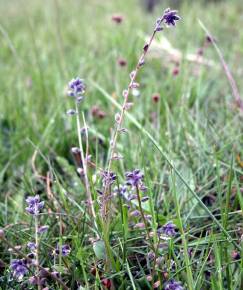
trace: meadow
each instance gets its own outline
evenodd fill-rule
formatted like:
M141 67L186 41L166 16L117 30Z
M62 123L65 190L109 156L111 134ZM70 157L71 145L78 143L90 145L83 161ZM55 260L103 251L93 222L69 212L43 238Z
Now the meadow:
M151 12L147 11L142 0L62 0L0 0L0 289L140 289L191 290L220 289L243 290L243 225L242 221L243 205L243 121L243 82L243 6L241 0L160 1Z

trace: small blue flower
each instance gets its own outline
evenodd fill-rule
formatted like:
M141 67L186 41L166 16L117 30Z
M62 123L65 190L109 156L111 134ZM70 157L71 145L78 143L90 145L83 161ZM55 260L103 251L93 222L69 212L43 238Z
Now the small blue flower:
M172 10L169 8L167 8L164 12L162 19L168 26L174 26L176 25L176 21L180 20L181 18L177 15L177 11L176 10Z
M20 281L24 276L24 275L28 273L28 270L25 263L23 259L15 259L11 261L10 268L13 273L14 274L12 275Z
M29 196L26 200L26 201L28 205L28 207L26 207L26 211L30 214L32 215L36 215L40 213L40 211L44 206L44 201L40 201L40 199L39 195L35 195L37 196Z

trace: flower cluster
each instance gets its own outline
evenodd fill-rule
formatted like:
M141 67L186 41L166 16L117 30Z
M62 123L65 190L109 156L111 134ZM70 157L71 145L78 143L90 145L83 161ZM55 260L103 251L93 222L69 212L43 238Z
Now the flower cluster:
M28 269L27 268L25 259L15 259L11 261L10 268L12 270L13 274L13 276L19 280L19 281L23 279L24 276L28 273Z
M69 255L71 251L71 249L69 245L64 244L64 245L61 246L61 248L58 244L56 247L54 251L53 252L54 255L59 255L61 251L61 256L65 257Z
M169 222L167 223L163 226L161 227L157 230L158 234L164 234L170 237L172 237L176 235L176 228L175 224L171 223L173 222Z
M174 280L172 280L168 282L165 287L165 290L183 290L183 286L182 288L181 283Z
M73 79L69 82L68 87L68 95L72 97L78 98L82 96L83 93L84 95L85 89L84 81L78 77Z
M155 31L158 32L163 30L162 24L164 23L168 26L175 26L177 21L181 19L180 16L177 15L177 11L176 10L172 10L169 8L167 8L164 12L161 18L158 18L156 22Z
M137 187L138 187L142 184L144 177L143 173L138 169L135 169L135 170L125 173L126 180L126 184L130 186Z
M76 103L80 103L83 99L84 98L83 95L85 92L85 85L83 80L78 77L71 80L68 85L68 95L75 98ZM77 109L68 109L66 113L71 116L78 114Z
M176 10L172 10L169 8L167 8L164 12L163 17L162 15L162 20L169 26L174 26L176 25L176 21L180 20L181 18L177 15L177 11Z
M26 201L28 205L28 207L26 207L26 210L29 214L34 215L38 215L43 207L44 207L44 201L40 201L40 199L39 195L35 195L37 196L29 196L26 200Z
M115 173L111 171L102 171L101 174L102 178L103 186L109 186L111 185L116 181L117 177Z

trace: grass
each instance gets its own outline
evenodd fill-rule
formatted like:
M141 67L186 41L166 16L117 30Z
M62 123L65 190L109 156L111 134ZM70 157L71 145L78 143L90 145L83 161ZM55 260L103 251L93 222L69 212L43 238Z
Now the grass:
M122 198L114 199L111 204L111 221L105 229L102 219L97 218L97 228L85 202L85 187L76 172L75 162L70 151L71 147L78 145L75 118L68 118L65 113L73 104L65 95L65 86L72 77L79 76L85 79L87 90L82 107L89 130L89 150L96 168L104 168L106 163L110 137L114 116L122 102L121 94L129 80L129 73L133 69L142 50L146 36L151 33L155 20L167 6L173 7L170 1L157 6L153 14L145 13L138 1L103 1L93 0L85 2L74 0L32 1L0 0L0 73L1 77L0 104L0 205L1 209L0 222L7 239L13 246L22 245L21 252L27 254L26 243L34 239L34 224L25 212L25 199L27 195L39 194L46 201L44 210L40 217L42 224L47 224L50 228L40 241L40 264L60 272L62 280L70 289L108 289L110 281L112 289L152 289L151 283L161 281L160 289L164 289L166 281L173 279L181 282L185 289L243 289L242 232L242 212L243 208L242 189L242 114L234 103L234 97L214 47L210 45L205 51L205 58L214 61L214 67L199 66L182 59L177 77L171 75L174 67L162 49L153 57L148 58L138 77L141 86L140 95L130 97L135 105L126 115L124 126L129 132L120 137L117 146L124 159L113 163L112 170L117 173L119 187L124 181L124 172L140 167L145 174L145 182L150 200L142 204L144 213L152 216L151 231L156 231L157 227L171 220L177 226L178 232L174 239L164 242L164 250L157 250L157 258L162 257L161 263L156 266L156 275L148 259L149 248L143 230L131 228L131 223L137 223L138 219L131 218ZM178 7L182 20L175 29L167 29L155 37L158 42L163 35L184 55L196 52L204 43L205 33L198 22L199 18L215 38L231 70L240 92L242 92L243 34L240 28L243 23L243 10L240 0L226 1L185 1ZM0 278L1 289L22 289L21 284L13 279L9 270L9 261L15 254L8 251L9 246L2 240L0 246L1 259ZM93 200L98 200L97 189L101 188L99 170L89 167L89 179ZM72 250L68 258L59 256L55 262L51 255L56 243L69 244ZM101 120L91 114L91 110L95 104L107 115ZM117 26L110 18L115 13L121 13L124 17L123 23ZM52 289L59 289L58 283L49 278L48 282ZM127 60L127 66L121 67L117 64L118 57ZM151 96L156 93L160 94L160 102L154 103ZM95 202L95 212L99 217L99 205ZM25 277L22 284L32 289ZM155 237L150 240L152 246L157 242ZM145 280L148 275L152 275L152 282ZM91 242L98 235L102 240ZM200 72L195 76L195 67Z

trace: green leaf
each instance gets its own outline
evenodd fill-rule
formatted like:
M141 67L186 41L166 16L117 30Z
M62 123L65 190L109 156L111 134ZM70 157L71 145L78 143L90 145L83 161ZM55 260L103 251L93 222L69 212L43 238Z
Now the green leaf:
M100 259L105 259L106 257L106 255L105 244L103 240L99 240L95 242L94 241L93 248L94 252L97 258Z

